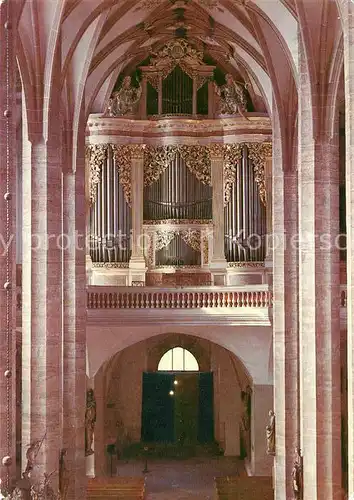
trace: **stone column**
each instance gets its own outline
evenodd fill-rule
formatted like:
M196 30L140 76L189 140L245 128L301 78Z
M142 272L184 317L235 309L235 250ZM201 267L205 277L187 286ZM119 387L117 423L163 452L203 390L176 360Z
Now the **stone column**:
M143 199L144 177L144 153L145 145L131 145L131 151L132 173L131 178L132 188L131 186L132 198L132 252L129 264L129 284L131 285L135 282L145 283L146 268L146 264L144 256L143 239Z
M16 61L15 52L17 33L14 15L15 2L0 2L0 159L0 188L0 334L0 479L4 488L8 488L13 485L16 472L16 376L15 361L16 339L16 244L15 240L16 220L16 117L14 112L16 108L16 92L15 79Z
M29 143L27 131L24 135L23 172L23 269L22 288L23 292L22 307L23 356L22 377L22 448L23 470L26 466L26 457L27 445L38 440L43 440L32 476L34 480L42 480L44 472L58 470L58 462L61 443L61 418L60 381L62 337L62 303L61 299L62 275L61 247L62 243L61 210L61 181L60 134L51 131L48 143L40 136L32 136ZM55 477L52 483L56 490Z
M90 253L90 224L89 226L90 218L91 203L90 196L90 168L91 170L90 161L90 157L89 148L85 152L85 201L86 209L85 213L86 219L86 242L85 240L86 248L86 280L88 285L91 284L92 274L92 259Z
M267 245L266 246L266 261L272 262L272 248L271 239L273 231L272 224L272 157L266 157L265 170L265 180L267 197L266 216Z
M273 385L254 385L252 390L251 419L251 464L252 474L256 476L272 476L272 471L273 461L272 457L268 456L266 452L266 447L265 428L269 420L268 415L269 409L273 408Z
M330 109L325 111L319 106L312 106L318 96L309 94L314 91L310 84L303 48L300 48L299 133L299 234L300 240L299 263L299 331L300 353L300 401L301 447L303 455L304 479L304 498L323 500L340 498L341 486L341 409L340 366L340 295L339 252L336 246L336 238L339 232L339 160L338 127L335 128L334 136L330 136L330 126L323 118L331 116ZM330 94L333 90L329 85L326 89L326 97L330 102Z
M273 132L273 241L273 315L272 319L273 327L273 353L274 409L276 417L276 454L274 463L275 495L275 500L293 499L292 474L295 447L299 444L299 372L298 311L298 197L296 165L289 165L281 146L279 123L275 114Z
M347 244L347 329L348 395L348 494L349 498L354 497L354 123L353 121L354 113L354 5L350 0L341 0L342 22L344 37L344 60L345 82L345 130L346 134L345 138L346 146L346 222Z
M225 285L226 281L227 263L225 258L224 241L225 226L224 219L224 147L220 144L214 144L210 146L211 172L211 178L213 195L212 202L213 224L213 245L212 258L210 264L210 268L213 280L213 284L218 285Z
M85 498L85 459L84 455L86 363L86 268L85 263L86 246L85 229L86 224L85 169L85 155L84 136L81 132L80 143L73 166L68 157L64 168L62 180L63 192L63 227L66 244L63 248L63 401L63 447L67 450L65 461L66 468L71 472L67 500ZM81 126L82 131L86 130Z

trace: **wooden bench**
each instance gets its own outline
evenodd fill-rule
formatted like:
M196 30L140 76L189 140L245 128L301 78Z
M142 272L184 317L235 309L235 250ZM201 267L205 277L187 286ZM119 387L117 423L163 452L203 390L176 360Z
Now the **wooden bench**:
M108 499L123 500L143 500L145 497L145 478L141 477L117 477L115 478L101 478L89 479L87 487L87 496L88 500L104 500Z
M274 500L274 495L271 478L265 477L248 477L229 476L225 477L215 478L215 484L218 500Z

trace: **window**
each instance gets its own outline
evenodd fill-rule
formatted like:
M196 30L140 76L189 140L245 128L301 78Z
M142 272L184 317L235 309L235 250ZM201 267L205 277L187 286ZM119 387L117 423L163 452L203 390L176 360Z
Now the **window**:
M164 354L161 359L158 366L158 371L199 371L199 367L198 363L196 359L191 352L187 350L180 347L176 347L171 349Z

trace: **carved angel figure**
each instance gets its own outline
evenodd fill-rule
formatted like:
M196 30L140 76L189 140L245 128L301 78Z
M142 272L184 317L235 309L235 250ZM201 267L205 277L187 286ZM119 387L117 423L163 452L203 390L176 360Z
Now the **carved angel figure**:
M227 74L225 78L226 78L226 83L220 87L214 82L214 87L216 94L220 97L219 109L219 113L222 114L234 115L238 113L244 118L248 120L245 114L246 110L247 102L245 87L239 83L235 82L231 74Z
M106 113L107 116L122 116L133 113L136 105L139 101L142 93L142 89L140 83L138 88L131 85L131 76L126 76L123 80L121 87L118 91L113 94L109 101Z
M269 423L266 427L267 451L267 455L275 455L275 415L274 413L271 409L269 412L269 416L270 418Z
M27 476L33 470L34 464L43 442L45 438L45 435L43 438L35 441L30 444L26 452L26 457L27 461L26 468L24 472Z

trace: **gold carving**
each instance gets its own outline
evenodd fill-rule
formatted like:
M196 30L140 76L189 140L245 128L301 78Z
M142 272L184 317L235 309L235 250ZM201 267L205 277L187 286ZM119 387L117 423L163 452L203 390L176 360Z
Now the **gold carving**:
M165 146L163 147L151 147L147 148L145 157L144 172L144 186L149 186L158 180L161 175L168 167L171 162L174 158L176 154L177 150L177 146Z
M144 159L144 153L146 146L143 144L131 144L130 147L131 158L133 159L142 160Z
M152 53L151 66L162 75L164 80L174 68L179 65L183 71L193 78L194 74L198 67L205 66L203 59L203 53L193 47L184 39L179 39L168 42L158 53Z
M231 74L227 74L225 78L226 78L226 83L220 87L214 82L214 88L215 92L218 97L218 101L217 105L219 114L234 115L238 113L244 118L248 120L245 114L247 110L247 98L245 90L245 85L239 82L235 82Z
M210 154L210 158L214 160L223 160L224 158L225 153L225 149L223 144L219 144L215 143L214 144L210 144L208 147Z
M165 0L142 0L144 1L140 4L136 10L147 9L151 9L159 7ZM213 9L218 8L218 10L222 11L223 13L223 10L219 5L217 0L196 0L196 3L205 8ZM240 0L238 1L244 4L248 1L246 0Z
M230 268L264 268L265 266L264 262L248 261L239 261L235 262L228 262L227 266Z
M89 161L89 182L90 204L92 205L95 203L97 194L97 186L100 182L101 178L101 170L103 165L106 160L107 156L108 144L100 144L94 145L90 144L92 145L87 146L86 153L86 157Z
M211 185L211 166L210 157L207 150L205 146L194 145L190 146L183 145L179 147L180 153L186 164L188 168L196 177L201 182L206 185Z
M131 158L132 160L131 151L131 147L127 145L115 145L115 143L112 147L114 157L119 174L120 183L122 187L127 204L131 207Z
M178 231L171 230L167 230L163 231L158 230L156 233L155 247L155 251L158 251L168 246L172 241L175 237L178 232Z
M236 180L236 172L238 164L242 157L242 145L238 144L225 144L224 167L224 204L225 206L229 203L231 194L232 187Z
M210 159L206 147L197 145L195 146L178 145L174 146L148 147L146 151L144 170L144 185L148 186L157 181L162 173L166 170L178 151L185 162L187 167L196 177L200 181L205 184L210 185L211 183L211 174Z
M137 88L131 85L131 76L126 76L123 80L121 87L118 91L114 92L109 100L107 108L105 115L112 117L123 116L128 114L132 114L141 97L142 91L140 84Z
M262 202L266 207L267 203L267 195L266 188L265 173L266 159L272 156L272 147L271 143L247 143L248 151L248 155L250 160L252 161L255 175L255 182L257 183L259 192L260 198Z
M204 224L211 225L214 223L211 219L180 219L182 220L174 219L167 219L165 220L146 220L144 221L144 225L169 225L173 224L180 225L184 224L193 225L200 225Z
M200 230L195 230L190 229L186 230L180 231L181 238L182 238L184 242L194 250L198 252L202 251L201 250L201 234Z

